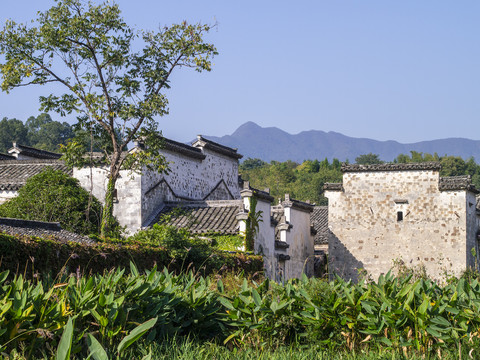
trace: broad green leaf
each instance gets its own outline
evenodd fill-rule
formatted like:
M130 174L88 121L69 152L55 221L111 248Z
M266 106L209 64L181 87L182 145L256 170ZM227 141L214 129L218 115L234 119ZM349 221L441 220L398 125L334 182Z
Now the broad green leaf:
M72 346L73 332L73 325L72 318L69 318L65 327L57 349L56 360L69 360Z
M221 296L217 299L219 299L220 303L228 309L231 310L235 310L235 308L230 301L225 298Z
M135 265L131 260L130 263L130 268L131 274L132 274L136 277L140 276L139 275L139 273L136 266Z
M217 282L217 289L220 293L224 293L224 286L222 281L221 280L220 278Z
M109 360L107 354L105 350L95 337L91 334L89 333L88 332L86 342L87 340L87 344L89 351L89 355L93 357L96 360Z
M433 323L447 327L450 327L451 325L449 321L443 317L439 316L437 316L429 320Z
M131 333L122 340L118 346L117 350L118 354L120 354L132 344L136 341L150 329L154 326L157 321L157 317L155 317L141 324L131 331Z
M261 306L262 304L262 300L260 296L256 290L254 289L252 289L252 296L254 301L256 305L257 306Z
M421 315L425 315L426 312L428 308L429 302L430 301L428 297L425 297L421 305L419 306L418 311Z

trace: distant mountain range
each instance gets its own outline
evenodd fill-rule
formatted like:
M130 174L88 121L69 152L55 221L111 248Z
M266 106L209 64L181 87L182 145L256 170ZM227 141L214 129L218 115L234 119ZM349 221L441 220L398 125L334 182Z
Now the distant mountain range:
M280 161L292 160L298 162L302 162L308 159L330 159L336 158L342 161L348 160L352 163L359 155L371 153L378 154L383 161L391 161L400 154L408 154L412 151L434 154L436 152L439 156L450 155L458 156L467 159L473 156L476 161L480 161L480 141L461 138L451 138L405 144L394 141L380 141L364 138L355 138L334 132L327 132L316 130L306 131L293 135L275 127L263 128L253 122L247 122L239 127L233 134L219 137L205 135L206 138L230 147L238 148L238 152L244 155L243 159L252 158L258 158L268 162L273 160Z

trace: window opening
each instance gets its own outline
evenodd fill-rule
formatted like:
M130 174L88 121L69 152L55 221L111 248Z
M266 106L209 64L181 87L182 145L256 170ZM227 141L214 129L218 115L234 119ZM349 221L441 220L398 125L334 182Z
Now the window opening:
M398 222L403 221L403 213L402 211L398 211L397 214L397 220Z

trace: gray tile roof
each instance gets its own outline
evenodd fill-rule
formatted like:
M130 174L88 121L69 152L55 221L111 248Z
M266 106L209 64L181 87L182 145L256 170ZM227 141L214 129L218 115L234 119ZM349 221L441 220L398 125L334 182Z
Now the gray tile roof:
M341 168L342 172L363 172L386 171L401 171L424 170L433 170L440 171L442 165L438 162L424 162L420 163L396 163L374 164L370 165L352 164L342 164Z
M5 218L0 218L0 233L2 232L10 235L33 236L43 238L51 238L60 242L72 241L84 243L93 243L94 241L87 237L70 232L62 229L59 223L54 223L19 219Z
M462 176L441 177L439 181L439 190L442 191L467 190L478 194L479 192L472 183L470 175L465 175Z
M162 138L163 144L163 148L170 151L179 153L189 157L195 158L201 160L205 159L205 154L198 148L178 142L175 141L170 139L164 138Z
M311 203L304 202L290 198L289 194L285 194L285 201L281 202L283 207L288 207L295 208L295 209L307 212L312 212L314 207Z
M0 161L0 190L18 190L24 185L28 178L40 173L47 167L51 167L55 170L59 170L71 176L73 171L63 162L64 161L51 159L53 160L4 160Z
M328 244L328 236L329 232L328 223L328 206L315 206L311 215L310 219L314 229L316 230L316 234L314 238L314 244Z
M11 155L0 153L0 160L16 160L16 157Z
M58 159L63 155L61 154L60 154L27 146L19 144L14 142L12 148L8 150L9 154L11 152L18 152L23 155L30 157L41 159Z
M180 228L185 228L193 233L202 234L200 233L214 232L224 234L237 234L239 230L236 216L243 208L243 202L240 200L219 200L217 201L179 202L167 202L157 218L156 222L173 226Z
M324 190L327 191L344 191L343 184L341 183L325 183L323 187Z
M192 146L195 147L208 149L210 150L224 155L236 159L240 159L244 156L238 153L237 154L237 149L228 147L212 141L205 138L198 134L197 140L193 142Z

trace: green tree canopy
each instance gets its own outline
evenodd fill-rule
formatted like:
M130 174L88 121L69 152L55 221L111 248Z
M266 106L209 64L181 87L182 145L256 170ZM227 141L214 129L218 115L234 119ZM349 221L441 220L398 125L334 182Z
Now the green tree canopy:
M17 142L28 145L27 129L26 128L21 120L13 119L7 119L5 116L0 122L0 152L4 153L12 147L12 142Z
M0 216L30 220L35 220L53 222L59 222L64 229L81 234L98 234L102 210L100 202L83 189L77 180L58 170L48 169L28 179L25 185L19 190L18 195L0 206Z
M78 115L78 127L93 135L99 134L109 140L104 150L109 172L102 224L102 235L106 235L113 225L113 193L121 169L126 167L135 170L145 168L165 170L166 162L159 152L161 141L157 123L154 118L168 113L168 101L164 91L171 86L170 78L174 69L184 67L199 71L211 69L211 58L218 53L214 46L203 41L203 35L210 30L210 26L201 24L190 25L185 22L160 28L157 32L139 31L126 24L121 16L118 5L108 1L98 5L80 0L55 0L55 6L44 12L39 12L36 21L27 25L8 20L0 34L0 51L5 60L0 66L2 90L8 91L24 85L57 83L56 93L40 97L41 109L47 112L55 111L63 115L74 112ZM144 151L131 152L126 156L121 155L123 150L131 141L141 141L144 145ZM80 155L78 143L73 142L66 149L69 161L76 155Z
M56 152L60 151L59 145L66 144L69 139L73 138L74 134L73 129L68 123L55 121L51 118L49 114L44 113L36 116L30 116L24 124L21 120L3 118L0 122L0 152L5 152L12 147L12 143L16 142L23 145L31 146L45 150Z
M249 158L242 162L242 168L246 170L249 170L261 167L267 165L267 163L257 158L251 159L253 158Z
M53 121L49 114L43 113L36 117L32 116L28 118L25 124L28 131L28 139L29 145L40 149L57 152L60 151L60 145L65 145L67 141L74 137L74 133L72 127L66 122L61 123L57 121Z
M378 154L368 153L370 154L366 154L360 155L354 159L357 164L365 165L380 164L385 163L380 159Z
M242 178L249 181L253 187L260 189L269 188L272 196L278 199L283 199L286 193L290 194L295 199L314 202L320 205L327 205L327 200L323 195L323 185L327 182L339 182L342 180L341 163L335 158L330 165L328 158L321 161L315 160L307 160L300 164L291 161L281 162L273 161L269 164L267 163L259 167L251 168L241 163L240 170L242 174Z

